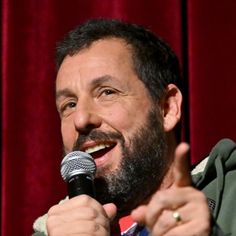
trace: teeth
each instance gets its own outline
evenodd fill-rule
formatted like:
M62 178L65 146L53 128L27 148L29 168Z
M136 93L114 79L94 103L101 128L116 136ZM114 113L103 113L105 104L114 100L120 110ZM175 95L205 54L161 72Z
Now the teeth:
M86 153L90 154L103 149L110 147L112 145L106 144L101 144L99 145L98 145L94 147L90 147L85 150Z

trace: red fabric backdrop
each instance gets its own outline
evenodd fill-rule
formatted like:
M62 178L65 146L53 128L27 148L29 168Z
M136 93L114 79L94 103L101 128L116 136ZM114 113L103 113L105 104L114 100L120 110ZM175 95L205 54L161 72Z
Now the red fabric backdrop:
M1 111L2 137L1 182L1 235L30 235L33 221L38 215L45 213L50 206L66 195L65 186L59 174L59 167L61 159L61 147L60 126L54 102L54 85L55 81L54 58L55 42L61 39L64 34L78 24L92 17L112 17L127 20L145 25L167 40L181 59L184 71L186 87L188 91L188 101L185 108L185 129L186 137L191 145L191 154L192 162L196 163L206 155L217 140L223 137L229 137L236 140L235 112L236 106L234 99L236 65L235 67L236 43L236 2L232 0L225 1L183 0L139 0L85 0L59 0L23 0L19 1L11 0L1 0L1 31L2 35L1 44L1 54L2 58L1 69L2 79L1 83L2 95Z

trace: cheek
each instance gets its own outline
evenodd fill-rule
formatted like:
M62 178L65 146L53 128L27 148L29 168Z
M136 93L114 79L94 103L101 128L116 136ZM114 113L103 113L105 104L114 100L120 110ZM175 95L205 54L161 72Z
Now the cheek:
M62 120L61 127L61 131L63 143L64 147L66 152L68 152L72 151L74 143L75 143L76 139L77 138L76 133L71 123L67 122L63 122Z
M110 113L107 117L108 120L109 118L109 121L107 120L110 125L111 126L120 132L126 137L131 137L133 133L135 133L138 128L145 123L146 117L146 112L145 110L135 109L132 107L129 108L131 109L126 109L122 107L122 109L120 106L120 109L116 109L115 112Z

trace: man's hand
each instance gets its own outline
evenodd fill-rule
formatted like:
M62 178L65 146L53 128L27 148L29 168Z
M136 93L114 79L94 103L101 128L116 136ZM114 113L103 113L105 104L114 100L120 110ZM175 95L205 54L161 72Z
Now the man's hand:
M186 143L182 143L176 148L173 172L174 181L172 186L165 190L157 191L153 196L148 204L139 207L133 211L131 215L134 220L140 224L145 225L153 236L186 236L184 235L206 236L210 235L211 221L210 213L205 195L200 191L191 186L191 178L187 158L189 147Z
M91 235L106 236L110 235L110 224L112 220L115 216L117 210L115 204L107 204L103 206L94 199L86 195L81 195L71 199L67 201L62 204L51 207L48 213L47 227L48 235L53 236L59 236L74 235L72 236L81 235Z

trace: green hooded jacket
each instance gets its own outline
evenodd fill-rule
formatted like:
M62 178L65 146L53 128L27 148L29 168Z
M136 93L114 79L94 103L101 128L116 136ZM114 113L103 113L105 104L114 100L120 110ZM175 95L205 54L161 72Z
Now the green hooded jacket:
M224 139L219 141L212 150L209 156L205 167L203 171L193 176L193 180L197 188L204 192L208 199L210 209L211 209L214 221L215 221L224 233L225 234L211 234L214 235L236 235L236 169L236 144L232 140L228 139Z

